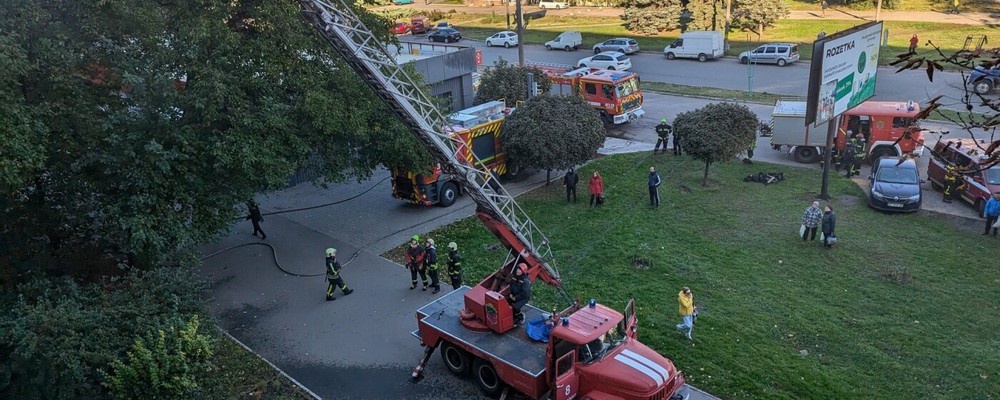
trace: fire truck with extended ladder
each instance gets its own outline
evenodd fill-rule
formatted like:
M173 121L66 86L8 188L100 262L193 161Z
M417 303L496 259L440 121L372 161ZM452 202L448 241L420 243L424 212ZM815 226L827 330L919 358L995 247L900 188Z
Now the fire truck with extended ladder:
M489 395L507 395L509 388L535 399L619 399L652 400L683 399L687 397L683 374L667 359L638 341L634 300L629 302L624 315L593 301L584 306L570 299L553 264L548 240L492 173L481 167L482 162L464 163L455 157L468 143L446 132L447 121L413 79L402 69L370 30L353 11L347 1L299 0L306 18L429 150L444 170L462 178L459 182L477 205L476 215L510 252L500 268L474 287L463 286L417 310L418 328L414 333L426 349L410 380L417 383L434 350L440 347L443 361L452 372L461 375L471 372L478 386ZM553 327L548 344L531 341L522 331L514 330L513 313L507 295L515 266L521 263L528 264L529 279L539 279L552 286L567 300L568 307L551 317L559 322ZM524 311L527 321L541 315L542 310L527 305Z

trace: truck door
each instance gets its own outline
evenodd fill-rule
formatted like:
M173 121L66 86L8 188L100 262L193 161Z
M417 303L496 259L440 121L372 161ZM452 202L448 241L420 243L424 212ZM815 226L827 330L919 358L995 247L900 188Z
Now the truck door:
M572 350L567 353L562 355L556 360L555 367L555 384L553 388L556 400L568 400L576 398L579 388L579 379L575 372L576 356L576 350Z
M635 311L635 303L633 298L627 304L624 310L624 316L623 321L624 327L624 334L630 338L635 339L637 336L637 317Z

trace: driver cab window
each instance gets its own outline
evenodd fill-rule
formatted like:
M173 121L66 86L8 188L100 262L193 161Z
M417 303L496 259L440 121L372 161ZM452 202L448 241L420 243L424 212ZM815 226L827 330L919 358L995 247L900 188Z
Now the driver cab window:
M892 123L893 128L903 128L907 127L911 125L913 120L912 118L904 117L894 117Z
M671 48L682 47L683 45L683 39L676 39L670 46Z
M605 97L609 98L614 98L614 90L613 86L609 85L602 85L602 91Z
M585 85L585 89L586 93L592 95L596 95L597 93L596 85L592 83L586 83Z
M759 47L752 52L758 54L764 53L765 47Z

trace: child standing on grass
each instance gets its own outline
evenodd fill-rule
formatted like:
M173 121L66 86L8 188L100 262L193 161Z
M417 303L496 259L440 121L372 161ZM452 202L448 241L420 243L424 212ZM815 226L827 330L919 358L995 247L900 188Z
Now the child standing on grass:
M693 300L693 294L689 287L683 287L678 296L679 302L679 313L682 319L681 323L676 326L677 330L682 333L690 340L692 339L691 333L692 333L694 322L694 316L696 309Z

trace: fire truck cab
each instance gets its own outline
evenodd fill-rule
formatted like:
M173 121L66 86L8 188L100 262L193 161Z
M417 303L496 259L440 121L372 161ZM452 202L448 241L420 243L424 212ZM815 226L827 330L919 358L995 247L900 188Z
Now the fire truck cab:
M606 123L615 125L635 121L646 113L642 108L643 97L639 84L639 76L634 72L580 68L569 70L551 67L542 67L554 85L559 87L568 86L571 92L579 95L593 107L600 112L602 118Z
M961 179L965 180L964 188L959 191L959 197L964 201L974 206L979 216L983 218L983 212L986 201L995 193L1000 192L1000 165L985 169L980 169L979 161L987 158L984 154L984 149L990 145L983 141L977 142L969 137L964 139L952 139L939 141L934 147L934 156L928 164L927 177L934 189L942 190L945 185L945 176L949 165L953 166L961 172Z

